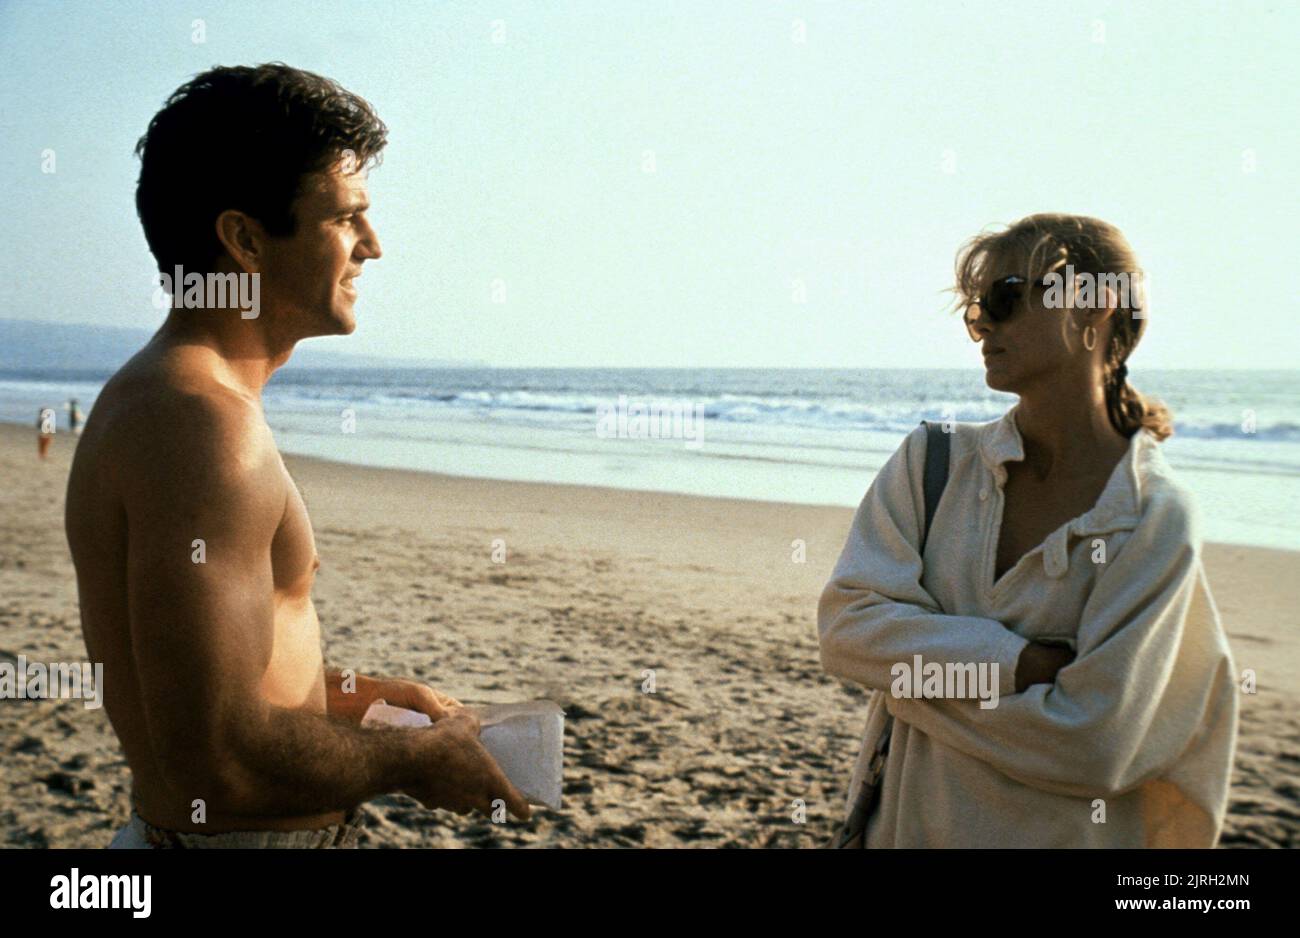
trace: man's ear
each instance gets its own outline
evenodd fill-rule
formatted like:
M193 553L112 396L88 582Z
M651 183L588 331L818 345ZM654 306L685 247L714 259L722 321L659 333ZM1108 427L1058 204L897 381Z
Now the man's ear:
M238 210L225 210L218 216L215 223L216 235L226 251L240 268L249 273L261 272L267 237L265 231L257 220Z

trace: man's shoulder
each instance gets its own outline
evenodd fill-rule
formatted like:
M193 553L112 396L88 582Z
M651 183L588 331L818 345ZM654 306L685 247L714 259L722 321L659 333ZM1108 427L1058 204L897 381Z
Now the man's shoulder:
M103 433L113 449L115 469L153 485L162 480L224 486L239 483L241 479L266 479L279 467L279 457L258 403L200 370L166 358L136 361L116 375L105 389L109 397L110 422Z

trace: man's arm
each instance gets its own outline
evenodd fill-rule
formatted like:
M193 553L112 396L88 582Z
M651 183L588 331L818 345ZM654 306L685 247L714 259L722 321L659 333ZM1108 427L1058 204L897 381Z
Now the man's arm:
M329 716L358 727L366 711L373 702L383 697L374 688L372 678L351 671L345 674L343 670L326 666L324 672L327 712Z
M380 699L389 705L418 711L427 715L436 722L462 706L458 700L417 681L407 679L369 676L326 666L325 671L325 684L328 715L354 725L359 725L370 705Z
M490 806L491 797L503 797L514 814L527 817L527 807L478 742L474 721L446 721L433 729L370 731L313 712L270 705L261 694L261 682L271 659L274 619L271 544L285 510L287 491L272 441L253 405L241 400L175 395L159 408L152 434L143 436L123 477L129 526L127 566L131 635L147 726L162 775L186 802L199 797L224 813L258 816L295 815L347 809L380 793L402 789L455 810ZM202 539L205 557L195 563L195 541Z

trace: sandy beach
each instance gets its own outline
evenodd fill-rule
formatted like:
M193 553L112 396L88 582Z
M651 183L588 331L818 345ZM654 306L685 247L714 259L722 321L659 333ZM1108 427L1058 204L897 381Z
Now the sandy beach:
M566 709L564 808L539 808L527 826L430 812L403 795L384 796L366 804L362 846L652 846L815 847L823 844L842 814L843 795L863 724L864 694L822 674L816 638L815 604L849 529L852 510L465 478L357 467L291 455L285 461L301 489L313 521L322 564L315 592L329 665L421 679L469 704L551 697ZM1233 791L1221 846L1296 846L1300 841L1300 655L1300 553L1207 543L1205 555L1209 580L1240 668L1257 671L1258 693L1244 696ZM129 773L105 713L75 700L0 700L0 769L6 794L0 812L0 845L11 847L101 847L127 819ZM36 459L35 430L0 424L0 661L84 661L73 569L63 533L63 496L75 439L59 433L47 463Z

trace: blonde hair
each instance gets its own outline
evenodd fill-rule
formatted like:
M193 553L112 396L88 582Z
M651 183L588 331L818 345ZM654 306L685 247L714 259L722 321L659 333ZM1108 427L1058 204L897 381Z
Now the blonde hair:
M955 275L956 306L963 312L983 294L995 262L1011 254L1028 257L1027 279L1030 284L1040 281L1047 273L1067 262L1078 273L1087 273L1099 278L1103 274L1127 274L1131 283L1140 284L1142 273L1133 250L1117 227L1092 217L1046 212L1023 218L999 232L983 232L967 241L957 255ZM1136 289L1129 291L1126 303L1122 294L1112 320L1111 336L1103 358L1105 392L1110 423L1126 438L1145 426L1161 441L1173 434L1172 413L1163 402L1143 395L1127 383L1126 361L1145 331L1147 315L1144 296Z

